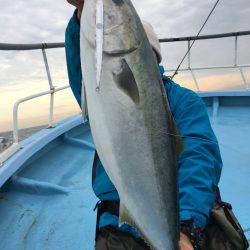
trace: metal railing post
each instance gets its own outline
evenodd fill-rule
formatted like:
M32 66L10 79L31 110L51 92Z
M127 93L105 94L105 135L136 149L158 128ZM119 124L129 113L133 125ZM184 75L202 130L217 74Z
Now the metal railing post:
M191 57L190 44L190 40L188 40L188 66L189 70L191 66Z
M19 142L18 133L18 109L20 104L27 101L43 96L61 91L65 89L69 88L69 86L62 86L64 87L60 87L53 90L50 90L38 93L38 94L31 95L27 97L17 100L15 104L14 103L13 114L13 135L14 143L18 143Z
M49 86L51 91L50 98L50 111L49 115L48 128L52 128L54 127L53 120L54 103L54 97L55 91L54 93L55 87L53 85L51 75L47 58L46 52L44 48L42 48L42 52L45 66L48 80Z
M191 74L195 84L198 91L200 90L199 88L199 84L193 71L191 67L191 54L190 45L191 47L190 42L190 40L188 40L188 70L190 70Z
M199 84L194 73L192 69L190 67L189 71L190 70L192 76L198 92L199 90L200 92Z
M13 142L15 143L19 143L19 139L18 126L18 110L19 104L17 102L14 104L13 113Z
M238 36L236 33L235 38L235 48L234 63L234 67L238 68L242 79L243 83L246 87L246 89L248 89L248 85L243 71L242 67L238 66Z
M13 140L14 140L12 145L0 154L0 167L2 166L4 162L8 159L15 153L22 148L23 148L23 145L19 142L18 127L18 109L20 104L27 101L46 95L53 93L51 92L56 92L61 91L65 89L69 88L69 86L63 86L65 87L60 87L53 90L50 90L36 94L20 99L14 104L13 113Z
M212 108L213 106L213 111L212 118L214 123L217 121L217 117L219 105L219 98L220 97L216 96L214 97L213 98L213 104Z
M238 63L238 37L236 34L235 39L235 47L234 62L234 66L236 67Z
M52 91L50 95L50 111L49 115L48 128L53 128L55 126L53 122L54 108L54 98L55 94L54 89L55 88L51 89Z
M238 68L240 72L241 76L243 82L246 87L246 89L248 89L248 85L243 71L242 67L239 66Z
M50 88L51 90L53 87L52 80L49 67L46 53L45 49L43 47L42 52L44 61L47 75L48 80Z

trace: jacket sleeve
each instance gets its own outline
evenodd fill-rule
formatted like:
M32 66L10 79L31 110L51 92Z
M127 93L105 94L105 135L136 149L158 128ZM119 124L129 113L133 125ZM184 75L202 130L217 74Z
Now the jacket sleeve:
M65 42L66 58L68 73L69 83L73 93L80 107L81 107L81 97L82 75L81 67L80 54L80 25L76 17L76 13L75 11L73 16L70 20L66 29L65 38Z
M170 106L173 116L178 128L180 135L183 136L184 148L179 157L179 169L178 173L180 218L181 221L186 220L194 220L194 223L197 227L204 228L209 220L209 214L215 200L215 188L218 184L221 175L222 163L220 152L216 137L212 129L208 116L205 105L200 97L192 91L182 87L169 80L168 86L166 88Z

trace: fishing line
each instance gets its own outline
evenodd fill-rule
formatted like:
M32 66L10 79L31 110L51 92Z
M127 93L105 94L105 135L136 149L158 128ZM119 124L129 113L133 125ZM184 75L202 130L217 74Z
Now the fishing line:
M178 137L184 139L186 138L199 140L207 142L218 145L220 144L216 141L214 141L207 139L199 137L192 136L188 136L176 134L171 133L167 132L163 132L164 134L169 135L174 137Z
M192 136L188 136L176 134L171 133L167 132L161 132L167 135L174 136L172 137L177 137L183 139L187 138L192 139L194 139L202 141L208 142L212 144L217 144L215 145L220 146L228 149L233 151L241 156L242 156L248 160L249 158L249 156L244 154L240 151L236 149L222 143L220 143L216 141L211 140L199 137Z
M190 47L188 49L186 53L182 59L180 63L174 73L171 78L172 79L177 75L180 68L185 59L189 53L195 42L199 36L201 32L205 26L209 19L212 14L217 6L220 0L217 0L209 14L206 19L199 31L192 43Z
M236 153L240 156L244 157L245 159L249 160L249 155L247 154L245 154L238 150L223 143L216 141L211 140L204 138L195 136L191 136L178 134L167 132L163 130L160 130L158 129L159 132L163 134L161 135L166 135L174 137L183 139L187 138L189 139L198 140L206 142L217 145L218 146L222 148L222 147L232 151ZM132 126L134 127L136 128L136 126ZM131 126L133 125L129 125Z

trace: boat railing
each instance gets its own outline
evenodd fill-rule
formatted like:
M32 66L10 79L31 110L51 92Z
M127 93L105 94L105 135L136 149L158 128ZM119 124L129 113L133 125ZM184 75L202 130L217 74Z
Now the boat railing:
M199 83L196 76L195 75L195 71L207 70L216 69L238 69L243 83L244 84L246 89L249 89L249 84L246 79L243 69L246 68L250 67L250 64L239 64L238 58L239 58L238 54L239 48L238 37L243 36L248 36L250 35L250 31L243 31L239 32L235 32L219 34L207 35L205 35L197 37L196 36L172 38L160 39L161 44L162 43L185 42L187 43L187 64L186 66L179 69L179 72L187 71L190 72L196 87L199 92L200 88ZM192 50L190 50L190 46L191 46L193 41L196 40L220 39L223 38L230 38L230 37L234 39L234 60L233 64L229 65L212 65L204 67L194 67L192 66L191 57ZM168 69L164 72L175 72L176 69L172 68L174 69Z
M46 52L46 49L63 48L65 43L58 43L26 44L6 44L0 43L0 50L19 50L17 51L24 50L41 50L43 57L44 65L46 70L49 87L48 91L41 92L22 98L18 100L14 103L13 112L13 144L0 154L0 166L10 157L15 153L22 148L19 140L18 113L19 106L23 103L45 95L50 95L50 106L48 122L48 128L53 128L55 125L53 121L54 105L54 97L55 93L69 88L69 85L61 87L56 88L53 84Z
M187 42L188 55L187 66L185 67L181 67L179 70L180 72L185 71L190 71L195 83L197 90L199 90L199 84L197 79L195 75L195 71L201 70L214 69L228 69L237 68L241 76L242 80L247 90L249 88L249 84L247 83L243 68L250 67L250 64L238 64L238 37L250 35L250 31L240 31L242 32L225 33L221 34L207 35L196 37L184 37L174 38L160 39L160 43L184 42L182 41ZM0 154L0 166L10 157L15 153L22 148L21 143L20 145L18 130L19 132L18 123L18 109L20 104L27 101L46 95L50 95L50 109L48 123L48 128L52 128L56 125L53 122L54 100L54 94L59 91L69 88L69 85L58 88L54 87L52 80L49 66L46 53L46 49L50 49L61 48L65 47L65 43L52 43L30 44L14 44L0 43L0 50L15 50L19 51L30 50L41 50L47 75L49 87L49 91L42 92L22 98L16 101L13 108L13 145L8 148ZM218 39L223 38L227 38L231 37L235 39L234 54L234 63L231 65L212 65L204 67L192 67L191 58L191 52L190 48L191 44L191 41L197 40ZM174 72L176 69L169 69L165 72Z

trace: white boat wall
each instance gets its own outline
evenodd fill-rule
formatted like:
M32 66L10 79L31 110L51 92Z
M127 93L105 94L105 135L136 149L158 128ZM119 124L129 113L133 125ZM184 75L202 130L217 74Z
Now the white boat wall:
M54 250L68 249L73 250L84 249L89 250L94 248L94 241L96 214L93 210L97 200L92 190L92 165L95 149L92 139L88 122L84 123L80 115L75 115L57 123L53 123L54 94L70 86L55 88L51 79L46 53L46 49L59 48L63 47L64 43L40 44L26 45L0 44L0 50L42 50L43 56L48 78L49 87L47 91L17 100L13 109L13 144L0 154L0 250L17 250L21 249L34 250L49 249ZM233 65L227 65L192 68L190 61L190 52L188 56L188 66L179 71L189 71L192 75L199 94L206 104L211 122L219 141L224 165L220 185L223 200L231 203L234 211L242 226L248 239L250 239L250 214L249 210L250 200L249 192L250 188L250 101L250 92L243 69L250 66L249 64L241 65L237 63L238 46L236 37L250 35L250 31L204 36L199 37L200 40L228 37L235 39L235 61ZM50 111L48 128L41 130L25 139L20 141L18 125L18 108L20 104L43 95L50 95ZM247 89L241 90L199 92L199 83L195 75L195 71L214 69L212 68L233 69L238 70ZM161 42L171 42L186 41L189 47L194 37L161 39Z

